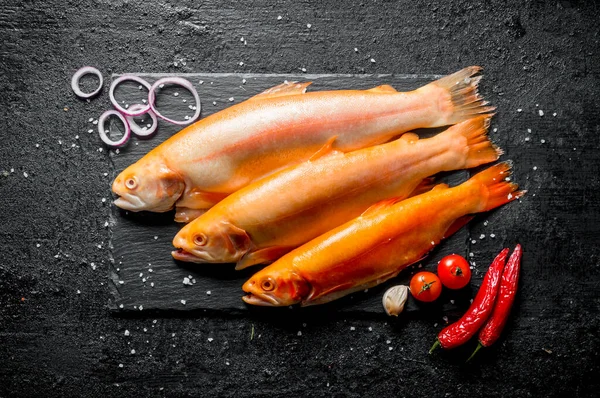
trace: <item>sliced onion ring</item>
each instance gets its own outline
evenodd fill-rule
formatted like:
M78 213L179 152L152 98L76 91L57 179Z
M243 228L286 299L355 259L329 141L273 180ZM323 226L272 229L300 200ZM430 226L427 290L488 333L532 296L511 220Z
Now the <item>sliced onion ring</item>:
M91 98L99 93L103 86L103 78L101 72L97 68L90 66L85 66L80 69L73 75L71 83L72 88L74 92L78 97L83 98ZM97 88L93 91L89 93L84 93L79 86L79 82L82 76L86 75L88 74L93 74L99 78L99 84Z
M112 82L110 88L109 93L109 97L111 102L116 109L123 114L129 116L138 116L150 110L150 105L146 105L134 111L126 109L120 106L115 98L114 93L115 87L124 81L134 81L142 85L150 91L152 86L145 80L137 76L133 75L123 75Z
M105 144L109 146L116 147L120 147L124 145L130 139L131 132L129 124L125 118L122 114L114 110L107 110L99 117L98 122L98 129L100 137ZM117 141L111 140L107 135L105 131L104 125L107 118L114 115L118 117L123 123L125 128L125 132L122 138Z
M148 137L156 131L158 124L157 116L150 109L146 114L150 116L153 122L152 126L150 128L144 129L137 125L132 116L125 116L129 124L132 133L140 137ZM145 107L145 105L139 104L135 104L129 107L129 111L136 112Z
M192 83L185 79L180 77L168 77L157 80L149 90L148 102L150 107L155 114L162 119L168 122L179 125L186 125L191 123L199 117L201 110L201 103L197 92ZM162 115L155 107L156 89L163 84L173 84L182 86L191 92L196 103L196 111L190 119L183 121L179 121L168 118Z

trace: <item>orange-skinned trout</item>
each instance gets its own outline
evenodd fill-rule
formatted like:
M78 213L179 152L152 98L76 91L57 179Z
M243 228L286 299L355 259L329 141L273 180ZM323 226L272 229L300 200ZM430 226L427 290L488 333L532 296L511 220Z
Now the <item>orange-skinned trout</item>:
M291 250L359 215L376 202L389 198L404 199L415 190L424 191L432 188L432 183L426 178L439 172L474 167L496 160L502 152L487 139L486 133L490 118L478 117L460 123L433 137L420 140L416 134L408 133L392 142L347 153L333 151L328 144L311 160L282 170L254 182L227 197L179 231L172 243L178 250L172 252L174 258L182 261L218 263L237 262L237 269L260 263L270 263Z
M306 92L309 83L285 83L270 89L241 103L209 116L180 131L121 172L113 182L112 190L118 197L114 203L125 210L164 212L177 207L176 221L188 222L225 197L255 180L281 168L307 160L335 136L334 149L346 152L386 142L402 133L418 128L435 127L455 124L477 115L488 114L494 110L477 94L477 86L481 76L472 77L482 69L474 65L410 92L399 93L390 86L381 86L368 90L349 90Z
M517 191L518 186L504 179L510 175L510 164L501 162L477 174L467 181L453 188L440 184L430 191L396 203L383 201L373 206L360 216L316 238L285 255L250 278L243 286L244 293L243 300L249 304L265 306L311 305L325 303L359 290L377 285L395 276L407 266L420 260L445 237L449 236L469 221L474 213L484 212L521 197L525 191Z

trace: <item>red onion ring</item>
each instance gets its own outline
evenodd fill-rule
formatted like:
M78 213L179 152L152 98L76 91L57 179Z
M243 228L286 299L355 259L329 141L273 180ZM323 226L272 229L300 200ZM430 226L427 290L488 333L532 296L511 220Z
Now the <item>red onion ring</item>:
M148 137L156 131L158 124L157 116L150 109L146 114L150 116L153 122L152 127L144 129L137 125L132 116L125 116L129 124L132 133L140 137ZM139 104L135 104L129 107L129 111L136 112L141 109L145 108L145 105Z
M85 66L80 69L73 75L71 83L72 89L77 96L81 98L91 98L99 93L103 86L103 78L101 72L97 68L90 66ZM79 84L81 77L88 74L93 74L99 78L99 86L95 90L90 93L85 93L80 89Z
M135 111L128 110L120 106L114 96L114 91L117 85L125 81L134 81L142 85L150 91L151 87L149 83L145 80L137 76L133 75L123 75L112 82L110 88L109 93L109 97L112 104L119 112L125 115L130 116L138 116L143 114L150 110L150 105L143 106L139 109Z
M150 87L148 101L149 105L153 112L162 119L168 122L179 125L186 125L191 123L199 117L201 109L201 103L197 92L192 83L185 79L178 77L167 77L158 80ZM193 96L196 103L196 111L193 117L184 121L179 121L168 118L159 113L155 106L155 90L162 84L173 84L182 86L192 93Z
M119 147L124 145L129 139L131 134L131 130L129 124L125 118L122 114L114 110L107 110L99 117L98 122L98 129L100 137L105 144L109 146L115 147ZM118 117L124 125L125 129L125 133L122 138L117 141L111 140L107 135L104 128L104 124L107 118L114 115Z

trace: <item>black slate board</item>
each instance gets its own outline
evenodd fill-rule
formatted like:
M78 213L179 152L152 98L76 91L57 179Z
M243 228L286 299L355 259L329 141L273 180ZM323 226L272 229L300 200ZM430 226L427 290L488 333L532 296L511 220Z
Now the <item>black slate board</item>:
M110 224L112 263L110 274L113 297L110 307L115 311L165 310L188 311L192 310L263 311L259 308L250 308L243 303L241 286L258 268L252 267L241 272L235 272L232 264L214 265L200 265L177 262L171 257L171 240L181 226L173 221L173 212L160 214L143 212L137 213L124 211L112 205ZM363 89L389 83L399 91L412 90L440 77L433 75L349 75L215 74L181 74L196 86L202 103L202 118L248 98L284 81L314 81L308 90ZM326 310L369 313L382 313L381 298L386 288L396 284L407 284L417 264L397 277L369 291L357 293L327 305ZM132 137L126 147L110 151L114 170L114 176L182 128L159 120L158 132L150 140ZM158 107L170 116L180 119L195 112L188 107L195 102L187 90L177 87L164 87L157 99ZM432 270L442 256L452 252L467 255L469 233L466 227L438 246L422 264L423 268ZM467 305L472 292L464 291L445 293L435 306L446 313L458 312ZM120 102L133 104L145 97L146 92L133 83L120 86L115 93ZM439 177L454 186L469 177L467 171L459 171ZM168 74L137 74L151 83ZM410 300L405 311L417 311L420 305ZM119 135L119 126L114 124L110 126L111 134ZM422 130L419 135L425 136L433 134L435 130ZM190 278L192 285L183 285L185 277Z

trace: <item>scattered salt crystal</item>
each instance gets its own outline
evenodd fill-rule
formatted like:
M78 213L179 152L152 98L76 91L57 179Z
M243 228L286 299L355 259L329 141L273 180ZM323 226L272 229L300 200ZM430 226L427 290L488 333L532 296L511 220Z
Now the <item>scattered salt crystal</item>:
M242 42L244 42L244 37L241 37L240 40Z
M10 169L11 173L14 173L14 168L12 168Z
M154 287L154 282L151 282L150 285L152 287Z
M148 272L152 273L154 271L152 270L154 269L150 268L149 267Z
M147 101L146 99L142 99L142 101L144 104L148 102Z
M355 329L354 325L353 327L352 325L350 328L351 331L354 331Z
M302 336L302 332L300 331L298 331L297 334L297 336Z
M476 244L476 240L471 240L472 245L473 244Z
M371 63L375 63L376 62L374 58L371 58L370 61Z
M192 278L192 283L195 284L196 282L195 277L193 280Z
M540 142L543 144L546 142L545 139L541 139Z
M119 368L123 368L123 364L119 364L118 366Z
M216 106L216 101L214 101L212 102L213 106Z
M88 132L88 133L92 133L93 131L93 129L89 129Z
M474 257L474 253L472 252L470 252L469 255L469 257Z
M135 349L132 349L131 352L132 355L136 353Z
M530 128L528 128L527 131L529 133L531 133L532 132Z
M90 265L93 271L94 269L95 271L96 267L95 263L93 263L93 261Z
M537 166L534 166L533 169L534 171L537 170Z
M522 112L522 110L523 109L519 108L518 107L517 112Z
M229 100L231 102L233 102L234 101L234 97L230 97Z
M492 238L495 238L496 235L492 233L491 235L490 233L490 237Z
M242 84L245 84L246 83L246 79L242 79Z
M438 325L438 323L434 323L434 325L432 326L437 327Z
M358 48L355 47L354 50L354 52L358 52Z
M538 112L538 113L540 117L544 116L544 112L540 109Z
M106 198L102 198L101 201L103 203L105 203L106 202Z
M145 332L147 332L147 328L144 327L143 330Z
M99 124L98 123L98 120L94 120L92 123L95 125Z
M455 304L455 300L451 299L453 300L450 300L451 305L452 304Z
M211 295L211 291L210 290L206 292L207 295Z
M553 114L553 117L556 117L557 115L557 114L555 111Z
M494 128L493 131L495 133L499 130L496 128Z
M391 344L391 340L386 340L386 344L389 344L387 345Z
M280 14L277 18L277 20L281 20L282 18L282 17Z
M228 367L230 364L231 363L227 360L226 359L225 363Z
M309 22L306 26L308 26L306 27L310 29L312 26Z
M369 327L368 330L371 331L374 329L371 327Z
M28 173L27 172L23 172L23 175L26 179L28 177Z
M142 278L142 282L145 283L146 283L147 279L148 278Z
M157 321L155 318L153 321L153 324L156 324L157 322Z
M120 304L119 307L119 308L123 309L121 308L124 308L124 305L122 304Z
M39 144L35 144L36 148L39 148Z
M142 278L143 277L143 273L140 272L139 277Z
M485 234L481 234L479 238L480 240L485 238Z
M120 285L121 283L121 285L124 284L124 281L120 280L118 281Z
M448 323L448 317L447 316L443 316L442 318L445 323Z
M202 80L200 80L199 83L201 85L205 82Z
M306 68L302 67L304 68L301 68L302 73L303 72L306 72L307 71Z
M81 294L81 291L79 290L77 290L77 294Z
M180 93L176 92L173 94L175 97L179 96L179 94Z
M527 142L530 141L530 137L525 137L525 139L523 139Z
M88 122L89 120L89 122L93 122L94 119L93 118L89 118Z
M139 308L140 311L144 310L143 309L143 305L140 305Z
M207 342L212 342L214 339L211 337L210 336L207 340L209 341Z
M161 88L164 88L164 84L160 84L159 87L159 88L163 89Z
M186 300L183 299L180 301L182 305L186 305Z
M154 240L158 240L158 236L154 236Z
M186 277L184 278L182 283L185 285L191 285L190 279Z
M392 351L393 349L394 348L390 346L389 348L388 346L389 351Z
M130 334L129 330L125 330L124 334L125 336L129 336Z
M36 246L37 247L39 248L41 245L42 244L37 243ZM93 264L93 263L92 262L92 264Z
M243 66L244 64L244 62L240 61L239 64L239 66Z

